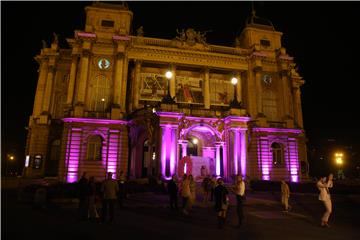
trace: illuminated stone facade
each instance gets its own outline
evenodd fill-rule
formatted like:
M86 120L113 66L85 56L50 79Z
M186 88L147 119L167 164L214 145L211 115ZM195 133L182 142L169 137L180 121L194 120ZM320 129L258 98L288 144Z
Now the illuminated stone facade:
M296 182L307 176L307 166L305 137L303 126L300 95L300 87L304 82L297 72L293 60L281 45L281 32L276 31L270 22L253 15L249 18L243 31L236 39L233 47L212 45L206 41L206 33L190 29L177 30L172 40L144 37L142 26L131 34L133 13L124 5L104 3L95 3L86 8L86 23L84 31L76 31L73 39L67 39L70 49L60 49L56 34L50 47L45 46L35 58L39 64L39 75L33 112L30 118L26 154L30 156L30 164L25 171L25 176L58 176L60 180L71 182L76 181L84 170L101 180L107 171L118 173L123 170L130 177L137 178L161 174L167 179L173 174L182 175L184 171L193 173L196 179L205 174L220 175L230 180L237 173L249 178L272 180L287 179ZM172 71L172 77L165 78L166 71ZM238 81L232 85L231 80L234 76Z

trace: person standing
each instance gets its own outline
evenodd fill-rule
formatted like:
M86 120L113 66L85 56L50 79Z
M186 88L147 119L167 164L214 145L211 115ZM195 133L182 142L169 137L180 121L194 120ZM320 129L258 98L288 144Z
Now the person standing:
M324 205L326 210L321 219L321 226L324 227L330 227L328 223L329 218L332 211L332 204L329 189L330 188L333 186L333 176L334 175L330 174L327 180L326 177L321 177L319 181L317 183L317 188L318 188L320 192L319 196L319 200L323 202Z
M287 212L288 212L290 208L291 210L291 207L288 202L289 201L290 193L289 187L287 183L283 180L281 182L281 192L282 196L281 200L282 204L284 207L284 211Z
M173 209L177 210L178 208L178 199L177 197L178 193L178 189L177 180L175 175L172 175L172 179L169 181L168 186L168 190L170 201L170 207L173 211Z
M218 221L218 227L221 228L222 228L224 224L226 219L226 215L228 208L229 204L228 191L224 185L223 179L222 178L218 178L220 179L217 179L217 186L216 186L214 191L215 205L215 209L217 213Z
M79 204L78 208L79 212L79 216L80 220L86 220L88 219L89 199L89 187L88 183L87 172L83 172L83 174L79 181L78 182L78 192Z
M189 178L190 195L190 196L187 203L188 203L187 210L188 211L189 211L193 208L192 207L196 200L196 182L195 182L192 174L190 174L188 178Z
M99 217L96 204L97 198L97 191L96 187L95 178L94 176L91 176L89 180L89 216L90 220L97 220Z
M108 172L107 177L107 179L103 181L101 188L103 195L102 217L102 222L105 223L109 211L110 220L109 218L111 224L112 223L114 219L114 209L116 201L117 195L118 190L119 192L119 187L117 181L115 181L112 177L112 172Z
M204 179L203 180L202 184L203 196L203 203L206 204L207 204L209 200L209 196L211 191L211 180L209 175L206 175Z
M123 207L123 199L125 198L126 194L125 187L126 179L123 171L120 171L118 181L119 188L118 197L119 206L122 207Z
M243 216L243 204L245 197L245 183L242 178L242 177L238 175L236 178L234 191L236 196L237 206L236 210L237 210L238 222L238 226L239 228L242 224Z
M188 175L184 174L181 186L181 192L183 207L183 213L186 215L188 215L188 211L187 206L188 208L188 202L191 194L190 189L190 181L187 176Z

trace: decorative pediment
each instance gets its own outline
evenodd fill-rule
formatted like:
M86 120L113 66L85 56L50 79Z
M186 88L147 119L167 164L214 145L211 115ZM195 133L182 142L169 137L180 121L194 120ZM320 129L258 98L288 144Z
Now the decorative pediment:
M197 31L196 31L192 28L188 28L186 31L183 29L179 32L178 28L176 31L177 31L178 36L176 36L173 42L173 46L180 48L188 48L202 50L206 50L209 48L207 43L206 42L206 35L208 31L203 32Z

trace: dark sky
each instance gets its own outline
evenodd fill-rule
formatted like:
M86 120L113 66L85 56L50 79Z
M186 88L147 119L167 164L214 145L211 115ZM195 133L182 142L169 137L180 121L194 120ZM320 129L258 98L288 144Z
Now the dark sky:
M299 66L300 72L306 82L302 89L304 124L310 143L317 144L321 138L334 138L342 143L353 144L360 142L360 126L357 113L360 93L358 89L360 45L358 37L360 2L255 2L255 8L258 16L271 20L276 29L284 33L282 43ZM23 155L27 130L25 130L32 111L37 81L37 72L38 66L34 59L35 55L39 54L42 46L41 40L51 41L53 32L60 34L60 44L66 48L65 38L72 38L76 29L84 29L85 16L84 7L90 2L1 2L1 43L2 64L1 68L2 112L2 152L4 153L13 149ZM142 25L146 36L171 39L176 36L176 29L189 28L202 31L213 30L207 36L207 41L212 44L231 45L236 35L240 33L244 26L244 22L251 12L251 2L130 2L129 6L134 14L133 24L134 30Z

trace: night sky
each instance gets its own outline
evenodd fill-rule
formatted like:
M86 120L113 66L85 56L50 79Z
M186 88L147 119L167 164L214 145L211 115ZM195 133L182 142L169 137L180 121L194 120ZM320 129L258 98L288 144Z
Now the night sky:
M309 146L318 145L322 139L336 139L336 143L355 146L360 146L360 126L358 118L359 90L358 91L360 44L358 37L360 2L265 2L254 2L257 15L271 20L277 31L283 32L282 44L298 65L300 74L305 81L302 91L302 103L305 129L309 140ZM34 59L42 47L41 40L45 40L49 46L54 32L58 33L61 47L67 47L65 39L74 37L74 30L84 30L85 14L84 8L92 2L5 2L1 1L1 43L2 64L1 69L2 118L1 135L2 154L12 151L17 153L18 158L23 158L27 132L25 128L32 111L38 76L38 65ZM198 31L212 30L207 35L207 43L231 46L235 38L244 27L245 21L251 12L251 2L129 2L129 8L134 12L133 27L134 31L141 25L144 29L144 36L170 39L176 36L176 29L193 28Z

